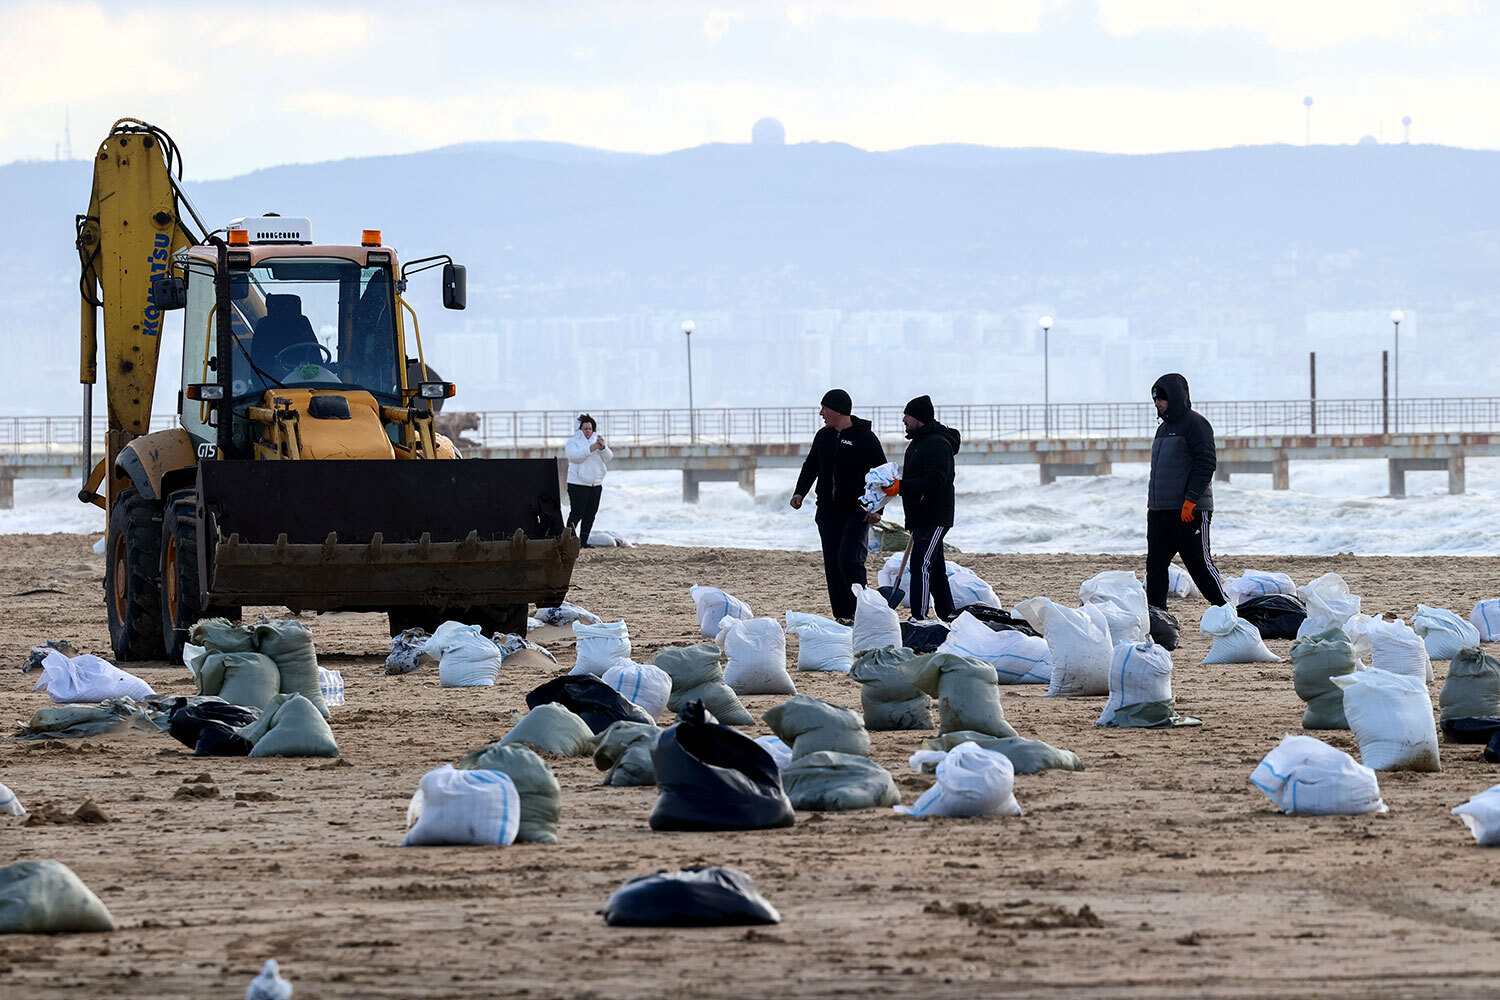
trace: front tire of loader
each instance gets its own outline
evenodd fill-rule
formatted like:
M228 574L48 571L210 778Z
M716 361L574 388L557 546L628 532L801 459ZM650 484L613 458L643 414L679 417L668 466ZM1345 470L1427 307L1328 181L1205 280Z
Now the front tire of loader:
M419 606L393 608L388 611L390 635L394 637L409 628L420 628L430 634L445 621L455 620L465 624L478 625L486 636L498 633L525 636L529 605L523 604L506 605L483 605L467 607L434 608Z
M162 639L159 561L162 515L161 504L143 499L134 489L123 491L111 508L107 531L104 595L112 649L116 660L128 662L161 658L165 652Z
M202 607L198 561L197 514L196 491L188 490L169 495L165 505L161 530L160 571L162 598L161 628L166 655L171 663L181 663L188 630L201 618L218 617L237 619L242 615L240 608Z

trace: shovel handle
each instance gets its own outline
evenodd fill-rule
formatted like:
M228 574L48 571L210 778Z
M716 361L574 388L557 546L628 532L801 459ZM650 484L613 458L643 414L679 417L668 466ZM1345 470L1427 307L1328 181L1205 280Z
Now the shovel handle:
M905 597L905 593L902 589L902 581L906 575L906 571L914 546L914 534L910 534L908 543L903 556L889 603L892 608L899 607L901 600Z

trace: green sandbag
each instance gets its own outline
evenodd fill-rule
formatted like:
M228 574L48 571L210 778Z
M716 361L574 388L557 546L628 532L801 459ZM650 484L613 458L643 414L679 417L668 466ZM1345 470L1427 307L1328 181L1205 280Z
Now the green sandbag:
M93 704L71 704L37 710L16 735L25 740L63 738L89 738L124 729L133 728L157 731L149 717L136 702L128 697L120 697Z
M263 654L252 652L234 652L230 653L211 653L204 660L196 678L198 694L217 696L230 704L252 707L264 711L280 690L280 671L275 660Z
M891 806L900 803L899 792L889 771L864 756L828 751L818 751L800 756L781 769L782 785L795 810L840 811Z
M71 869L56 860L27 860L0 868L0 934L15 933L38 934L108 932L116 929L115 923L106 906Z
M1332 682L1332 677L1354 672L1358 666L1349 636L1339 627L1334 628L1295 640L1290 648L1296 694L1306 703L1302 724L1305 729L1350 729L1344 713L1343 691Z
M253 630L250 626L234 624L223 618L211 618L198 621L189 631L189 640L192 644L205 647L210 653L255 652L256 644Z
M914 657L901 667L914 688L938 699L941 732L968 730L999 737L1017 736L1016 731L1005 721L996 671L992 665L981 660L950 653L932 653Z
M1175 698L1170 698L1163 701L1145 702L1122 706L1116 709L1113 720L1106 725L1122 728L1164 728L1195 727L1203 725L1200 718L1180 715L1175 709Z
M597 744L597 739L587 723L580 717L559 703L545 703L531 710L499 741L501 745L525 744L539 750L567 757L591 755Z
M1048 770L1082 771L1086 768L1075 752L1055 747L1042 741L1016 737L999 738L972 731L957 731L923 741L923 748L947 752L965 742L974 742L983 749L1000 752L1011 760L1015 774L1033 774ZM929 773L937 767L935 762L922 768Z
M656 781L651 749L661 730L652 723L618 721L609 726L599 737L599 744L592 757L598 769L608 771L602 783L607 786L654 786Z
M686 704L698 701L724 725L733 726L752 725L754 720L733 690L725 683L720 661L720 651L715 644L700 644L687 647L669 647L662 649L653 662L672 678L672 691L669 697L668 710L678 714Z
M906 647L886 647L865 652L855 659L849 676L861 685L861 700L866 730L928 730L932 728L931 713L931 700L928 695L913 687L901 666L916 655Z
M493 743L466 755L453 766L459 769L487 769L506 773L515 785L520 799L520 822L516 842L556 844L561 802L561 787L550 768L535 752L524 746L505 746L500 743Z
M261 718L236 732L254 745L248 757L338 757L339 750L328 723L311 702L300 694L283 694L275 696Z
M310 701L326 720L331 715L322 695L318 677L318 665L311 631L306 625L294 620L257 623L253 628L258 651L275 661L280 671L280 693L299 693Z
M765 712L763 718L774 734L792 749L792 761L797 760L809 754L826 751L868 758L870 751L870 739L860 713L805 695L799 694Z
M1484 652L1477 646L1463 648L1451 659L1447 675L1439 696L1440 720L1500 716L1500 660Z

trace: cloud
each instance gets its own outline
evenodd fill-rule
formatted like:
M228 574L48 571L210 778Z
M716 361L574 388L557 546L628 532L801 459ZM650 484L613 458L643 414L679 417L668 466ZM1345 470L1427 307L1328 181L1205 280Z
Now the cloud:
M1439 30L1433 25L1443 19L1464 14L1472 8L1468 0L1211 0L1097 0L1100 25L1111 34L1122 37L1157 30L1209 31L1214 30L1245 30L1262 36L1273 46L1294 51L1310 51L1357 40L1413 38L1430 41Z
M1030 33L1040 30L1044 4L1041 0L903 0L828 0L806 4L810 12L828 13L845 22L868 21L900 22L921 25L935 25L959 33Z
M714 8L709 11L704 20L702 31L711 40L717 42L725 35L732 23L743 20L745 15L739 11L731 12L718 8Z

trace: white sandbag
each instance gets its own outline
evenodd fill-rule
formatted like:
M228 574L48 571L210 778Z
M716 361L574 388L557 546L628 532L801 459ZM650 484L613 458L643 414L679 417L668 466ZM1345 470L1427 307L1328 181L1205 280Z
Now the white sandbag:
M573 622L572 627L576 640L576 664L569 674L601 676L619 661L629 661L632 651L629 633L624 620L618 622L590 624L582 622Z
M700 626L701 635L705 638L712 639L718 634L720 621L725 617L745 620L755 617L749 604L718 588L703 586L695 586L690 588L689 594L694 603Z
M1079 595L1082 603L1098 605L1105 615L1113 644L1140 642L1150 637L1150 621L1145 589L1133 571L1103 571L1080 585Z
M0 783L0 815L18 816L26 814L26 810L12 791L2 783Z
M91 654L85 654L71 658L54 649L47 648L42 663L42 672L33 690L45 690L54 703L97 703L121 696L140 701L156 693L145 681Z
M1417 677L1425 683L1432 681L1431 664L1422 638L1401 619L1389 622L1378 618L1371 621L1365 631L1369 635L1371 644L1371 664L1374 669Z
M1168 564L1168 590L1171 595L1181 598L1186 598L1197 594L1197 589L1189 573L1182 567L1173 562Z
M1348 586L1339 574L1330 572L1321 576L1297 589L1297 594L1302 597L1307 607L1308 616L1299 627L1296 638L1303 638L1321 633L1333 628L1342 628L1348 633L1347 624L1350 618L1360 612L1360 597L1350 592Z
M502 658L499 648L482 634L481 626L464 624L456 621L447 621L438 627L424 646L424 654L438 658L440 684L444 687L493 686L499 674Z
M566 626L581 622L587 624L597 624L601 622L599 616L573 603L565 601L557 607L538 608L535 618L539 623L546 625Z
M1251 623L1239 618L1233 606L1227 605L1211 607L1204 612L1200 625L1201 632L1215 638L1208 653L1201 662L1205 664L1218 664L1268 662L1280 662L1281 658L1267 648L1257 628Z
M508 845L514 842L520 826L520 798L513 780L503 772L483 769L461 770L445 765L424 774L409 805L407 816L408 830L401 846L460 845Z
M798 640L797 670L804 671L848 672L853 664L852 628L820 616L788 610L785 614L787 632L796 636Z
M793 759L792 747L773 734L756 738L755 742L770 753L779 770L785 768Z
M786 669L785 634L776 619L762 618L743 620L725 616L715 640L727 656L723 680L737 694L795 694L795 687Z
M1068 608L1041 597L1035 597L1017 605L1014 611L1043 633L1053 664L1047 697L1106 695L1109 690L1109 672L1113 649L1106 618L1099 607L1087 604L1078 609Z
M898 805L892 807L897 814L916 817L935 816L969 817L988 816L1019 816L1022 811L1013 794L1014 768L1008 757L998 752L984 749L974 742L965 742L949 751L920 751L911 758L912 767L919 772L938 755L935 784L928 789L909 807Z
M1464 822L1480 846L1500 846L1500 785L1496 785L1482 792L1477 794L1463 804L1452 809L1452 814L1457 815Z
M1411 624L1416 633L1423 639L1429 658L1451 660L1462 648L1480 645L1479 630L1472 624L1458 617L1454 612L1419 604L1417 613L1413 618Z
M1433 772L1441 770L1437 733L1430 696L1421 677L1370 669L1331 677L1333 683L1343 689L1345 715L1359 744L1362 763L1376 770L1407 770Z
M856 598L856 607L851 638L851 648L856 655L868 650L883 648L888 646L901 647L903 643L898 615L880 592L854 584L852 588Z
M1236 607L1247 599L1258 596L1279 595L1295 596L1297 592L1296 585L1289 575L1252 569L1224 582L1223 591L1229 604Z
M1001 603L993 588L973 571L955 562L945 560L946 573L955 608L963 608L973 604L981 604L1000 609ZM877 573L877 587L896 586L903 553L895 553L887 558ZM909 561L900 589L903 595L901 606L910 608L911 579L915 566Z
M966 611L950 623L948 636L935 652L956 654L981 660L995 667L1000 685L1015 684L1049 683L1052 675L1051 654L1045 639L1011 629L993 630Z
M641 664L626 660L618 662L605 671L601 680L643 710L655 720L666 710L672 688L672 679L663 669L651 664Z
M1113 652L1109 676L1109 697L1095 726L1109 726L1115 721L1116 712L1123 707L1166 702L1173 700L1171 682L1172 660L1168 650L1147 640L1140 643L1116 645Z
M1389 811L1380 796L1376 774L1373 769L1357 762L1348 754L1310 736L1288 734L1255 768L1248 780L1266 794L1281 812L1290 814L1313 815L1353 815Z
M1481 641L1488 642L1500 641L1500 599L1490 599L1477 602L1470 614L1470 622L1474 625L1480 636Z

